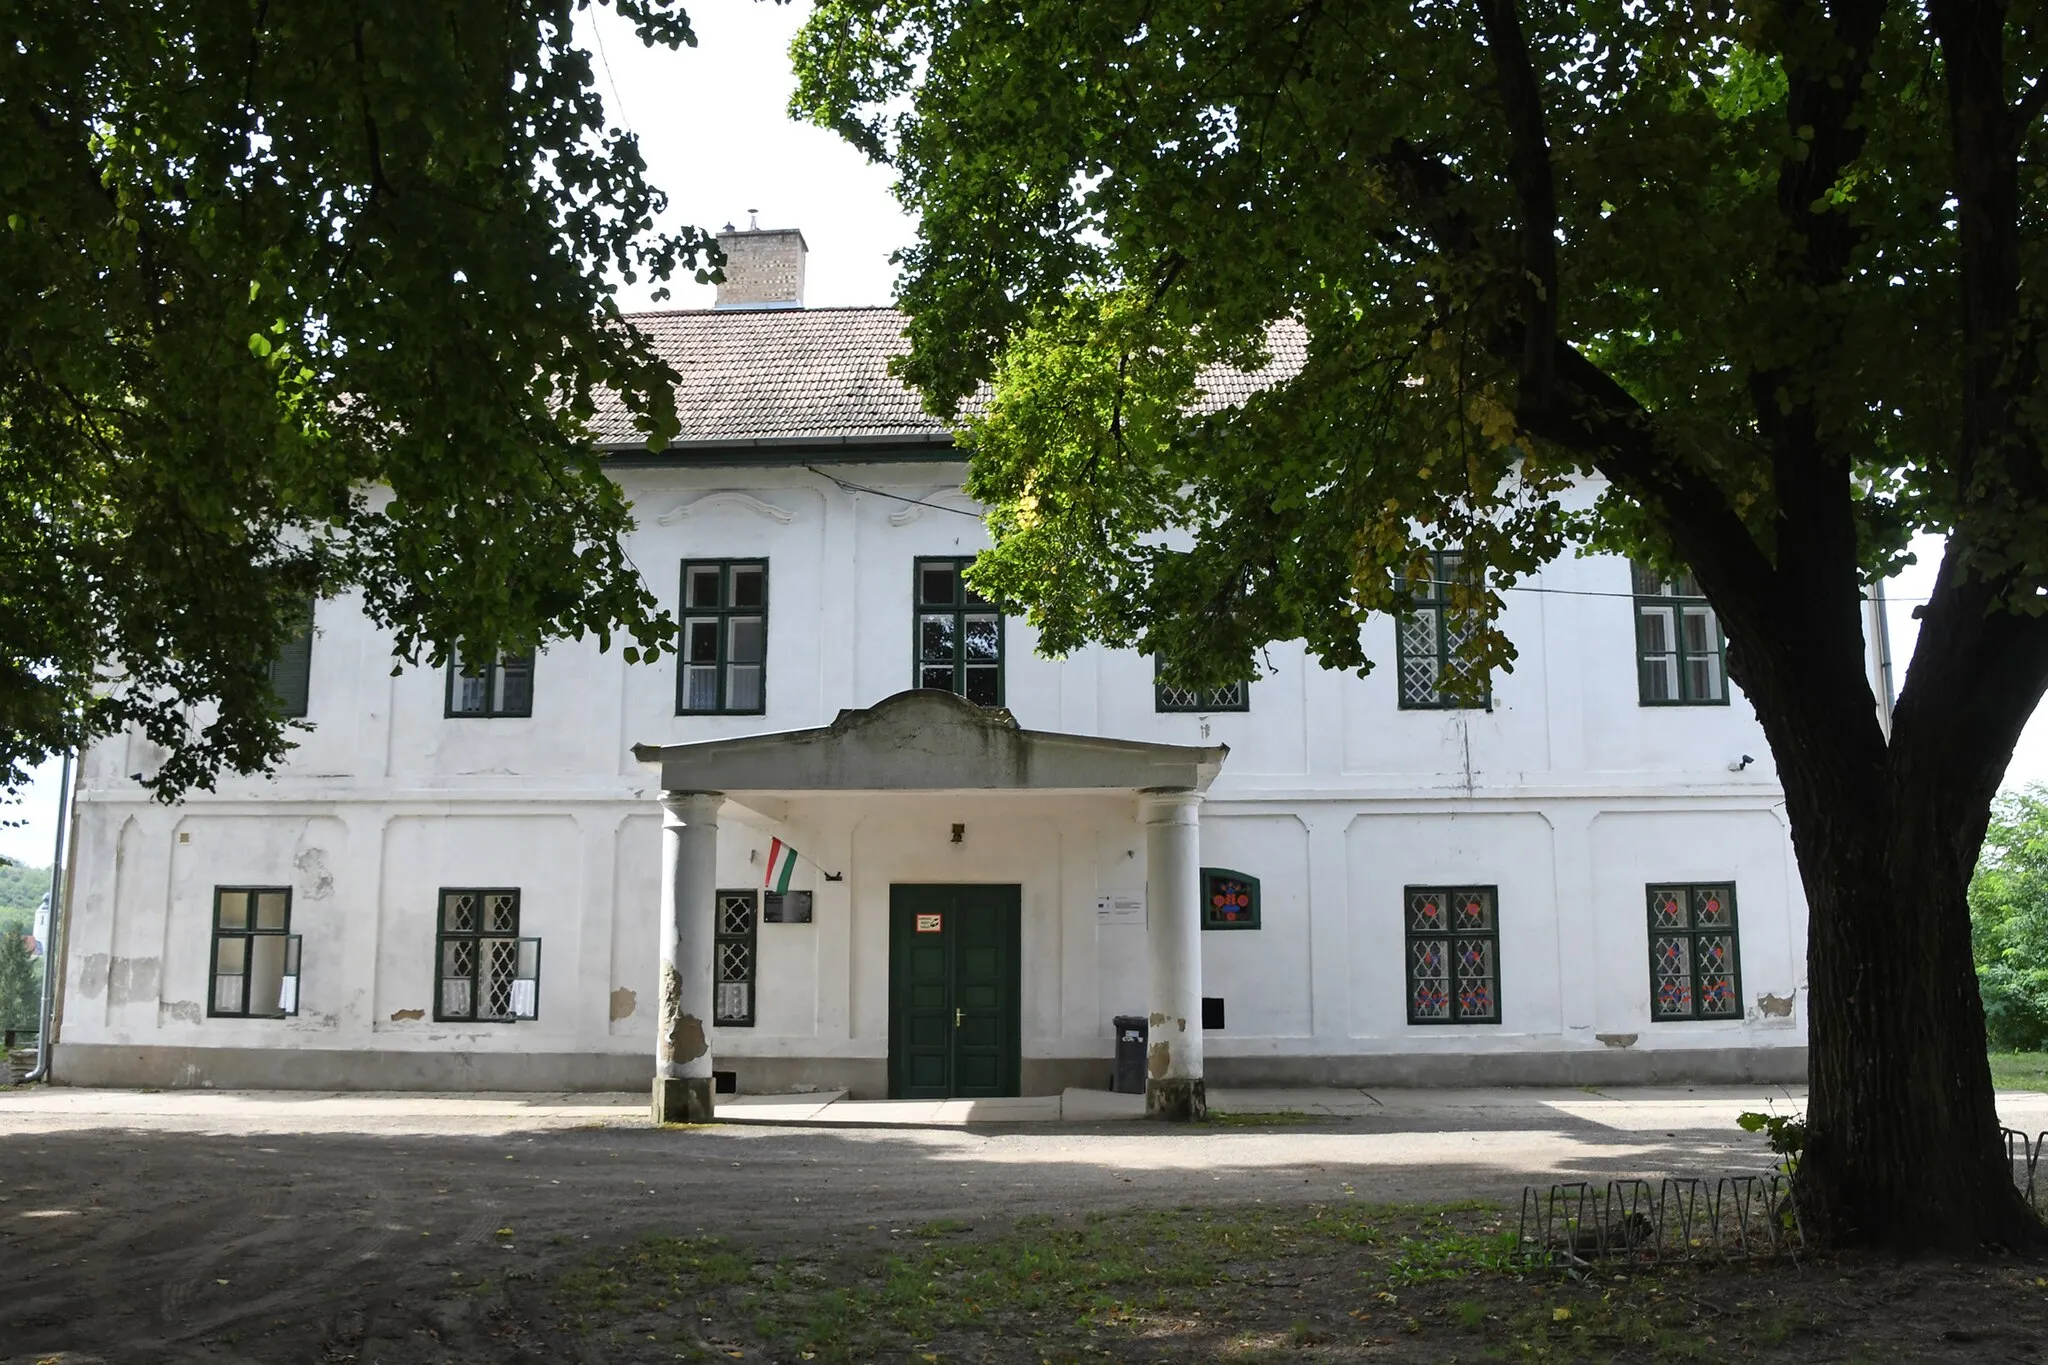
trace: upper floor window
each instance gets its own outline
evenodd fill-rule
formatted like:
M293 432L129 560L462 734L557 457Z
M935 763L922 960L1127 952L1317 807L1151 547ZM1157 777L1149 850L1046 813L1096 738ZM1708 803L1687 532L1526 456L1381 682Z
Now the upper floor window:
M1734 886L1725 883L1708 885L1652 885L1647 888L1649 920L1653 1020L1694 1019L1741 1019L1743 1012L1740 988Z
M436 1021L510 1021L537 1018L540 939L520 936L521 892L514 888L443 888L439 894L437 933Z
M1165 682L1160 675L1158 662L1155 657L1155 711L1161 713L1208 713L1230 711L1248 711L1249 684L1241 681L1223 687L1206 689L1183 687Z
M309 713L310 662L314 617L314 602L308 600L293 634L270 664L269 679L280 713L287 718L305 718Z
M1458 684L1467 683L1479 667L1461 655L1462 646L1478 632L1483 622L1478 611L1461 607L1452 601L1454 584L1461 587L1472 579L1461 550L1432 550L1425 553L1431 576L1425 581L1411 581L1415 604L1397 619L1398 704L1401 709L1459 709L1477 705L1490 710L1490 680L1484 680L1474 696L1461 691Z
M765 708L765 640L768 603L768 566L766 561L685 561L682 576L684 613L682 649L676 710L678 714L761 714Z
M915 562L915 681L917 687L949 690L976 704L993 707L1003 705L1004 620L1001 612L965 583L963 572L973 561L971 557L919 558Z
M1728 701L1724 666L1725 646L1716 615L1691 572L1669 580L1642 564L1631 564L1635 604L1640 703L1648 705L1724 704Z
M290 932L291 890L287 887L216 887L209 1014L216 1017L286 1017L298 1014L301 937Z
M533 656L501 653L488 663L473 659L458 651L459 662L451 661L448 672L446 715L453 717L529 717L532 713L533 685Z

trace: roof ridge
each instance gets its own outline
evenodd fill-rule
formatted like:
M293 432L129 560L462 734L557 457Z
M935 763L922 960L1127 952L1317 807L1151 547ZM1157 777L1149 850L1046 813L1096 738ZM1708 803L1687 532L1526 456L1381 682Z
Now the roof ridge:
M894 313L901 317L901 310L892 304L840 305L814 307L768 308L692 308L658 309L621 313L621 319L693 316L795 317L831 313Z

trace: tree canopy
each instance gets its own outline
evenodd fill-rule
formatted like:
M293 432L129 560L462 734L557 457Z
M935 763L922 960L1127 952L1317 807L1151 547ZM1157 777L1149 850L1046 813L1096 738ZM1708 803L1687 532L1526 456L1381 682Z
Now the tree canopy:
M715 258L700 232L656 233L663 196L646 181L634 138L608 127L571 23L589 0L536 0L508 5L176 0L0 3L0 469L0 786L18 786L41 755L134 725L163 753L147 779L166 800L220 772L268 768L291 742L269 682L269 663L301 624L307 600L355 592L405 658L442 664L458 640L480 653L566 636L625 634L659 654L673 628L622 554L625 501L600 470L587 425L599 389L617 389L656 442L674 429L672 374L618 319L610 277L662 279ZM671 0L614 0L647 42L693 43L685 13Z
M1787 0L1647 6L1600 0L1163 1L1136 7L1105 0L823 0L798 40L796 109L893 165L921 235L901 260L911 351L902 369L941 414L978 395L963 422L995 543L971 574L983 591L1027 609L1053 651L1093 639L1150 649L1191 686L1251 675L1259 644L1299 637L1325 665L1358 669L1365 615L1410 604L1430 547L1462 546L1476 572L1456 592L1490 620L1506 587L1572 547L1602 546L1695 574L1728 631L1729 665L1772 741L1807 893L1813 1095L1802 1189L1817 1236L1911 1245L2038 1239L2001 1166L1963 893L2011 745L2048 682L2048 468L2042 450L2044 72L2040 7L1965 0ZM1887 730L1865 673L1862 586L1897 565L1916 530L1947 537L1914 660ZM1277 328L1302 329L1307 363L1241 404L1194 402L1208 365L1257 369ZM1514 643L1492 628L1474 634L1471 663L1509 667Z

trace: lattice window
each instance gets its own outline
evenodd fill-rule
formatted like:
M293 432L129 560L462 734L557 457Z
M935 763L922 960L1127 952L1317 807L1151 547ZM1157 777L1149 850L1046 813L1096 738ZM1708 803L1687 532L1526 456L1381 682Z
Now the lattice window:
M216 887L208 1015L219 1017L286 1017L298 1014L301 936L290 932L291 889L287 887Z
M531 717L533 698L533 655L501 653L488 662L464 656L458 651L458 660L449 664L445 714L450 717L482 718L497 717Z
M507 1022L537 1018L540 939L520 936L521 893L515 888L444 888L439 894L436 947L437 961L436 1020L446 1021Z
M713 1023L722 1027L752 1027L756 1016L758 893L753 889L717 891L714 945L714 978Z
M1653 1021L1704 1019L1739 1019L1743 1017L1734 886L1727 883L1653 886L1647 888Z
M1425 553L1431 577L1411 583L1415 604L1396 619L1398 703L1402 709L1457 709L1475 706L1490 709L1490 679L1478 677L1480 666L1466 656L1465 649L1484 624L1471 599L1480 589L1464 566L1462 551L1436 549Z
M1167 683L1160 679L1158 662L1155 658L1155 711L1161 713L1207 713L1237 711L1248 711L1249 684L1241 681L1217 688L1189 688Z
M765 710L765 648L768 601L768 566L766 561L685 561L682 572L683 624L676 710L678 714L762 714Z
M1725 672L1725 642L1715 613L1690 572L1669 580L1644 565L1632 564L1641 705L1719 705L1729 701Z
M914 569L914 686L950 691L982 706L998 707L1003 704L1005 635L1003 614L966 583L963 571L974 562L972 557L916 558Z
M1410 887L1404 890L1408 991L1408 1017L1411 1024L1501 1023L1497 890L1493 887Z

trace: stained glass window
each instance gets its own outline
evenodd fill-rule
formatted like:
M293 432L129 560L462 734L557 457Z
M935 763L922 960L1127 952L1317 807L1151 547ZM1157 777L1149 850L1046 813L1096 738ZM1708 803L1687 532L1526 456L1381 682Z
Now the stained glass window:
M1690 572L1669 580L1642 564L1632 564L1641 705L1716 705L1728 702L1724 663L1725 647L1717 616Z
M1734 886L1726 883L1655 886L1647 887L1652 1001L1651 1016L1654 1021L1701 1019L1740 1019L1743 1015L1740 985Z
M1497 1023L1501 1021L1498 952L1497 893L1494 887L1410 887L1404 889L1408 1018L1411 1024Z
M722 1027L751 1027L755 1024L757 971L757 893L754 889L717 890L714 942L714 981L713 1024Z
M1201 874L1202 900L1202 928L1206 930L1258 929L1261 922L1260 884L1256 877L1224 868L1203 868Z
M1478 666L1463 655L1464 647L1483 625L1481 615L1470 607L1469 592L1476 590L1460 550L1426 551L1429 579L1411 582L1415 604L1396 619L1398 704L1401 709L1458 709L1476 706L1490 709L1490 679L1479 679L1477 688L1472 686ZM1453 601L1454 596L1466 599L1463 605Z
M914 683L915 687L949 690L980 706L999 707L1003 704L1005 635L1003 614L965 582L964 571L974 562L972 557L924 558L914 560Z
M537 1018L540 939L520 936L521 894L509 888L445 888L440 891L436 941L437 963L436 1021L507 1022Z

